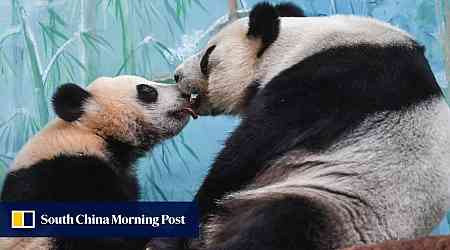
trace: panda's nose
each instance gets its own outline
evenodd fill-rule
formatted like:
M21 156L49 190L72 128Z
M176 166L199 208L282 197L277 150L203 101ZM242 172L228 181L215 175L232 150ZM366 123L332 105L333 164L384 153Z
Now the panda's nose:
M177 83L182 80L182 73L180 72L176 72L174 76L174 79L176 83Z

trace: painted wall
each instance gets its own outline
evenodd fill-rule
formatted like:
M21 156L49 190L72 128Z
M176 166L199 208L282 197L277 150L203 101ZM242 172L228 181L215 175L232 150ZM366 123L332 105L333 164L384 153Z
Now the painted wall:
M113 76L119 74L135 74L154 79L168 76L183 58L192 54L203 44L205 32L216 20L227 13L227 0L129 0L2 0L0 4L0 82L0 163L0 179L15 154L30 136L37 132L50 119L54 116L48 104L49 98L56 87L65 82L74 82L84 85L99 76ZM191 122L181 135L157 148L139 163L138 172L143 189L142 200L190 200L225 139L239 121L231 117L199 118ZM410 32L427 47L427 56L442 87L447 90L450 65L445 66L445 51L449 56L449 27L444 25L450 19L449 0L293 0L304 8L309 15L353 14L371 16L389 22ZM259 1L247 0L241 4L249 8ZM448 232L448 223L444 222L438 232Z

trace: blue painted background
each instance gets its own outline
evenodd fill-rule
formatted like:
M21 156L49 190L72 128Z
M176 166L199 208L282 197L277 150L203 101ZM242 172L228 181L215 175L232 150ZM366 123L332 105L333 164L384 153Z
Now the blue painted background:
M53 0L2 0L0 5L0 101L0 179L16 153L29 137L45 125L47 112L50 119L54 116L48 105L48 101L54 89L64 82L75 82L83 85L100 75L112 76L118 74L136 74L152 79L167 78L182 59L194 53L203 44L199 39L216 20L227 13L227 1L223 0ZM192 121L180 136L160 146L140 162L138 169L142 190L142 200L190 200L226 138L239 121L231 117L208 117ZM449 0L295 0L310 15L350 14L370 16L389 22L409 32L426 46L428 59L441 86L446 90L448 86L446 77L443 48L449 41L449 34L445 32L445 13L449 14ZM435 233L448 233L448 224L445 219ZM259 1L247 0L240 3L249 8ZM42 82L49 64L53 65L48 72L47 82ZM61 48L64 52L55 58Z

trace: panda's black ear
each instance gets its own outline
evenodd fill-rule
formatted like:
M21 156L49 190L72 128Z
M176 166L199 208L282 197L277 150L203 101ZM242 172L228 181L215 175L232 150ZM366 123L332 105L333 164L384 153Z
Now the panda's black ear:
M257 55L259 57L263 54L266 49L276 40L279 34L279 24L280 26L279 14L276 8L271 4L266 2L262 2L254 6L249 15L249 29L246 35L250 38L260 38L262 43Z
M83 104L92 96L89 92L77 85L72 83L68 83L63 85L58 88L53 96L52 101L53 106L54 110L58 117L68 122L72 122L75 121L81 117L83 113Z
M290 2L285 2L283 3L278 4L274 7L276 8L278 12L280 17L304 17L306 16L303 9L296 5Z

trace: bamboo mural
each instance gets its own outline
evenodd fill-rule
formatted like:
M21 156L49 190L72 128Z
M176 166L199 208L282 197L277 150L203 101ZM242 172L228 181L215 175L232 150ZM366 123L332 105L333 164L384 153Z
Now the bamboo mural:
M235 19L248 16L250 7L259 0L89 0L6 0L0 2L5 14L0 31L0 97L3 101L0 114L0 184L8 165L26 141L54 117L49 101L52 94L59 85L70 82L86 85L99 76L114 76L122 74L134 74L168 83L173 83L171 75L176 66L183 58L196 52L209 38ZM153 153L140 163L139 174L144 191L143 200L190 200L227 135L239 122L236 118L201 118L187 126L183 134L155 149ZM292 0L305 8L305 12L310 15L327 15L339 13L372 16L392 23L410 32L427 46L427 55L442 86L446 87L446 79L450 78L450 61L449 0L424 0L410 1L386 0L382 1L362 0ZM441 21L437 24L435 16L439 16ZM446 52L445 64L442 49Z

